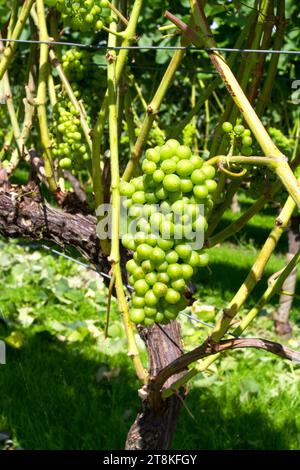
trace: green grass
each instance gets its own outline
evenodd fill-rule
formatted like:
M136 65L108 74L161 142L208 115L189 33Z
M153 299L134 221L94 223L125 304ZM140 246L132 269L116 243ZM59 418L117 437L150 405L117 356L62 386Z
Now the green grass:
M57 258L9 243L2 243L0 259L0 311L7 321L6 325L0 325L0 337L8 339L7 364L0 367L0 430L10 430L16 444L26 449L116 449L123 448L127 432L139 407L137 393L138 385L130 362L126 355L126 343L115 301L113 305L109 339L105 340L102 333L105 320L106 290L100 280L89 272L62 258ZM298 412L300 404L300 369L291 364L261 352L251 350L228 353L207 372L195 378L182 413L173 445L175 449L300 449L300 418ZM212 249L210 268L202 271L196 279L198 297L204 302L220 309L228 302L245 277L257 254L257 247L251 243L248 226L235 245L230 243ZM249 334L274 339L271 315L278 299L274 298L249 330ZM190 349L205 337L207 330L181 317L186 349ZM268 264L265 275L246 305L250 308L265 288L267 277L282 267L284 258L280 247L278 254L273 256ZM291 343L292 347L298 347L299 301L295 301L293 309L295 335ZM266 235L260 228L259 219L256 229L263 241ZM271 216L265 216L266 224L271 226ZM144 361L145 354L139 342Z

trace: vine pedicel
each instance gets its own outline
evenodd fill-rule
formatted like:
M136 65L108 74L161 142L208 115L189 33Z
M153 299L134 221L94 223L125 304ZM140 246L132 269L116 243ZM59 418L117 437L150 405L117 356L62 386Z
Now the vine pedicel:
M143 176L138 176L130 182L122 182L120 189L121 195L126 198L122 203L128 212L129 229L122 239L123 246L134 253L133 258L128 261L126 267L129 274L129 283L135 288L131 300L131 321L149 326L155 323L167 323L176 317L187 305L184 294L188 287L188 283L195 272L208 264L208 255L203 248L203 234L207 227L206 212L212 205L212 195L216 188L214 167L204 162L199 156L193 155L189 147L182 145L176 139L170 139L163 145L148 149L142 164Z

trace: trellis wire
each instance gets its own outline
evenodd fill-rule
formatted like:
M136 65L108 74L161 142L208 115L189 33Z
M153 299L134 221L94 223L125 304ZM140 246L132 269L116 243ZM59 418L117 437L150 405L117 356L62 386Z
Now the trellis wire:
M32 248L42 248L64 258L70 261L83 267L88 270L95 272L100 275L110 280L111 276L85 263L70 256L63 252L57 250L44 244L25 244ZM199 319L195 316L182 311L178 314L180 314L196 322L212 329L214 328L214 326L206 322ZM230 332L227 334L236 338L239 337ZM133 289L131 285L126 285L127 288L132 291ZM22 244L18 244L22 246Z
M53 41L26 39L16 39L0 38L0 42L13 42L27 44L42 44L66 46L86 48L89 49L100 49L123 50L183 50L195 52L199 52L203 51L210 52L216 52L214 51L225 52L250 53L275 54L300 55L300 51L294 50L259 49L235 48L220 47L206 48L207 47L202 48L191 46L158 46L148 45L142 46L138 45L126 46L120 46L110 47L106 44L89 45L81 43L77 43L64 41Z

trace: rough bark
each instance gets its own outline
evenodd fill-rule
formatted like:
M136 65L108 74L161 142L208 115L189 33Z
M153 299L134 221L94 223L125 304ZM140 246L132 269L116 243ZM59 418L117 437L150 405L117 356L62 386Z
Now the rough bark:
M15 187L6 183L0 187L0 235L11 238L28 238L32 240L45 240L57 244L63 248L70 245L76 248L85 258L105 272L109 271L109 263L99 248L99 241L96 234L96 218L90 215L84 215L78 212L72 213L67 212L58 208L54 208L44 201L35 183L31 182L27 186L21 187Z
M184 399L184 393L183 391L178 395L174 395L166 400L159 400L154 403L150 403L148 399L143 400L142 407L128 433L125 450L162 450L169 449L170 447ZM150 375L154 376L164 367L183 354L181 347L181 334L179 325L176 321L172 321L171 323L165 326L156 325L150 328L145 329L140 333L146 343L149 354L150 368ZM168 380L165 385L170 386L173 382L179 378L178 373Z
M276 333L281 336L286 336L292 334L292 327L289 321L289 317L293 302L293 296L291 295L281 294L279 301L279 305L277 310L274 314L275 328ZM300 236L299 231L300 217L296 216L291 219L290 226L288 232L288 252L286 256L286 263L288 263L292 258L300 249ZM283 284L282 290L294 294L295 292L297 277L297 266L287 278Z

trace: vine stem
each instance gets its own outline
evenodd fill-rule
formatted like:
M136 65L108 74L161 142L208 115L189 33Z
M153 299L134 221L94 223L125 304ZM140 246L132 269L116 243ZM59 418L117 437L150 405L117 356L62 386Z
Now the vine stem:
M111 239L111 249L109 259L113 267L120 262L119 237L119 227L120 223L119 219L120 213L120 195L119 188L120 182L119 159L118 136L117 102L116 68L116 53L113 49L117 44L116 37L113 33L117 31L117 25L115 21L113 21L110 26L111 32L108 38L108 50L106 55L107 67L108 97L109 127L110 160L111 172L112 215L112 226L111 230L112 234Z
M135 168L141 156L151 128L159 110L161 104L167 92L184 55L185 51L183 50L177 50L174 55L151 102L147 107L147 113L141 127L140 132L135 144L134 149L131 155L131 158L128 162L122 178L124 181L128 181L132 176Z
M96 123L93 129L92 146L92 176L94 195L97 208L102 205L104 201L104 197L102 177L101 166L101 142L103 135L108 106L108 93L106 91ZM127 27L123 34L124 38L122 42L122 46L125 47L129 46L135 37L137 24L142 6L144 0L135 0ZM116 84L118 84L127 60L129 49L124 49L119 51L116 63ZM106 254L109 254L110 246L107 240L100 240L101 247Z
M112 215L111 230L111 249L109 259L112 266L113 274L115 280L117 296L124 323L126 333L128 341L128 355L132 357L138 378L146 382L146 374L139 357L139 353L136 345L133 328L129 316L129 310L126 298L124 293L122 275L120 265L120 250L119 246L120 224L120 192L119 188L120 184L119 159L118 134L117 101L116 58L116 52L112 48L117 45L115 34L109 34L108 41L108 49L106 57L107 63L108 97L109 127L110 156L111 172ZM114 20L110 25L111 32L116 32L117 28L117 24Z
M148 380L148 375L142 364L139 354L135 339L134 332L129 316L129 310L126 298L124 291L124 285L121 272L120 264L116 264L114 268L114 272L116 279L116 289L119 306L123 319L126 334L128 343L128 356L132 358L133 362L136 372L138 378L146 384Z
M28 17L30 13L31 8L35 0L25 0L23 5L19 16L15 26L12 31L10 39L15 40L19 39L21 34L23 30ZM0 64L0 80L2 79L12 60L17 47L17 42L12 42L6 46L1 59Z
M48 182L50 191L55 193L58 189L58 188L54 173L53 160L51 146L51 141L48 129L46 106L47 94L47 86L49 69L48 68L48 58L49 46L46 44L40 44L39 73L37 95L36 100L38 117L40 129L41 141L44 148L44 164L45 176ZM48 34L45 16L44 1L42 0L36 0L39 31L39 39L42 41L48 41Z
M217 88L220 85L221 81L220 77L217 77L210 83L203 94L198 99L194 106L190 110L186 116L174 127L167 132L168 136L179 135L194 116L198 113L205 102ZM239 37L233 47L238 49L242 47L245 38L249 30L249 21L246 26L241 32ZM234 54L229 58L228 64L231 68L236 61L238 55ZM254 12L251 17L256 14Z
M299 208L300 206L300 189L298 185L297 181L289 165L286 157L282 153L281 156L267 156L263 157L255 156L248 157L242 156L230 156L230 163L235 163L247 165L253 165L257 166L262 165L266 166L272 169L277 175ZM215 156L207 161L212 165L228 165L228 158L225 156Z

